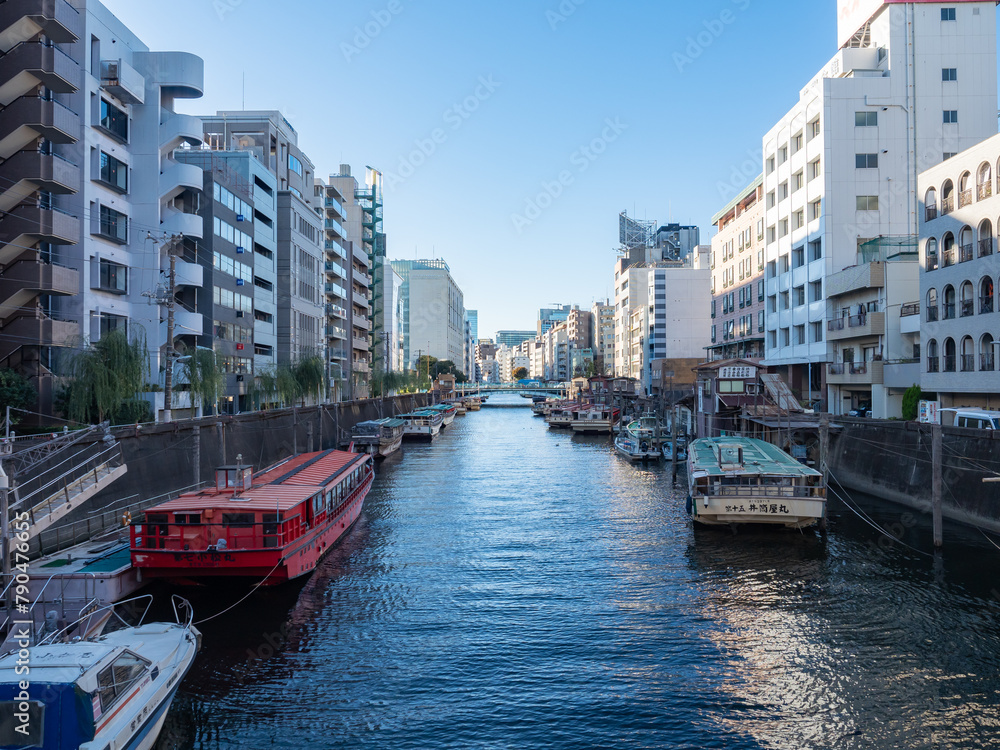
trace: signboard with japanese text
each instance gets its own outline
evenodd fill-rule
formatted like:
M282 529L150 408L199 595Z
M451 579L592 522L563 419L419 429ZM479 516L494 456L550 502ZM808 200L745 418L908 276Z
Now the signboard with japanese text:
M918 422L930 424L940 424L940 402L936 401L920 400L918 406Z
M753 379L757 377L757 368L749 365L743 366L728 366L720 368L718 377L720 380L743 379Z

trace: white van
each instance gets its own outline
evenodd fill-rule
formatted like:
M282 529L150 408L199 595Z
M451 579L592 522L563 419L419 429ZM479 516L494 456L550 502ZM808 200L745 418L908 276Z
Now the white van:
M990 411L967 408L943 408L939 410L941 423L946 426L952 426L974 428L990 430L1000 430L1000 411Z

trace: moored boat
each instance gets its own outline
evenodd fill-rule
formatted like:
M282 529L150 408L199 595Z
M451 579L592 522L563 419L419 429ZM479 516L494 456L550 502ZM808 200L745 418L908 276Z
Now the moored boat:
M24 637L16 650L0 658L0 704L4 713L0 726L0 748L45 748L49 750L106 750L110 748L148 750L154 746L174 697L200 647L200 633L192 624L191 610L185 603L177 623L153 623L123 628L88 640L62 640L62 631L55 631L33 645Z
M141 570L143 577L163 577L182 580L219 577L240 578L270 586L310 573L330 548L350 529L360 512L373 479L372 458L366 454L330 450L299 454L253 475L251 466L239 464L217 468L215 487L186 494L146 510L143 519L131 525L131 553L133 565Z
M398 450L401 446L405 423L402 419L394 418L384 418L384 419L364 421L357 424L352 433L352 440L358 448L378 458L383 458Z
M686 509L694 521L707 525L768 524L797 528L807 527L825 521L826 491L822 473L802 464L777 447L758 439L738 437L698 439L689 446L688 465L689 492Z
M441 413L435 410L421 409L411 413L399 415L400 419L404 421L404 438L417 439L427 439L431 440L439 434L443 423L443 417Z
M613 407L598 405L581 407L575 414L570 426L575 432L586 433L612 433L614 426L618 422L619 410Z
M424 409L440 413L442 417L442 429L452 424L457 413L455 405L442 403L429 406Z
M687 440L682 436L678 436L677 441L677 461L683 461L687 459ZM662 442L662 449L663 457L669 461L673 461L673 440L668 437Z
M570 428L576 418L577 410L582 407L574 402L568 402L561 405L555 406L546 414L545 421L550 428Z
M646 415L637 420L630 421L621 434L616 437L615 446L619 453L633 461L657 460L660 458L659 433L658 425L655 417L651 415Z

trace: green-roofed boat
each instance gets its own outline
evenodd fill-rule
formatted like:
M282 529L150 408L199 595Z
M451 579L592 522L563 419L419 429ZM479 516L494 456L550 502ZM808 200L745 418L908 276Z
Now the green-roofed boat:
M758 439L738 437L696 439L688 448L688 470L689 492L686 510L694 521L708 525L767 524L799 528L825 523L826 503L826 487L821 473L799 462L774 445Z
M399 415L399 419L405 422L403 434L404 438L433 440L440 432L443 421L443 417L440 412L432 409L420 409L411 413Z
M442 403L425 407L426 410L436 411L442 415L442 429L448 426L453 422L457 412L457 407L452 404L446 404Z
M398 418L385 418L361 422L356 425L352 433L352 440L360 452L366 452L376 458L383 458L398 450L401 445L406 422Z

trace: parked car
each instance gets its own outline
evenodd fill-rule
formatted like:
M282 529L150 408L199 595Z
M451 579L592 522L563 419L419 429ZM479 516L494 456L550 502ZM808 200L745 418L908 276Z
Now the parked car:
M858 407L849 411L847 416L855 417L870 418L872 415L871 411L870 406L866 405L862 405Z

